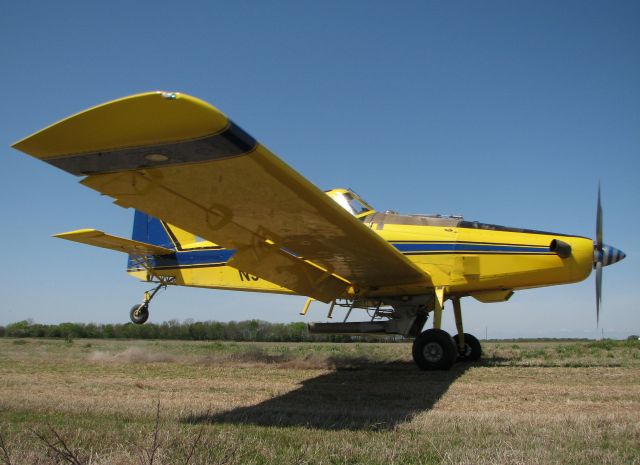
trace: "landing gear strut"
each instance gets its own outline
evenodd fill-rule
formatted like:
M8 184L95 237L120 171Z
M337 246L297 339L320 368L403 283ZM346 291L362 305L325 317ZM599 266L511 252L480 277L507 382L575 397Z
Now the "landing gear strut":
M412 353L415 363L423 370L449 370L456 361L479 361L482 352L480 342L474 336L463 331L462 316L459 296L452 296L455 320L458 333L453 339L446 331L441 329L442 311L444 307L444 288L436 288L434 303L434 327L423 332L414 340Z
M455 336L455 340L458 351L458 361L477 361L480 359L482 351L480 342L477 338L470 334L464 333L460 300L460 296L453 296L452 298L456 327L459 333Z
M162 289L166 289L167 286L175 282L175 278L171 277L166 278L164 277L159 277L160 281L158 285L150 291L145 291L142 304L137 304L132 307L130 311L130 319L135 324L143 324L149 319L149 305L154 296Z

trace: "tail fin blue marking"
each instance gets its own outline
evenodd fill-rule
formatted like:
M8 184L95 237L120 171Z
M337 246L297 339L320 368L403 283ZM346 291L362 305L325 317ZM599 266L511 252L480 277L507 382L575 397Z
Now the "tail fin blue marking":
M203 266L218 266L226 264L236 251L227 249L179 251L176 245L169 235L161 221L140 211L135 211L132 239L137 241L172 249L177 253L167 255L147 257L149 265L153 268L173 268ZM138 270L142 269L137 259L129 256L127 267L131 270Z
M166 230L159 220L140 211L135 210L134 223L132 235L132 239L137 241L172 249L175 250L176 246L168 235Z

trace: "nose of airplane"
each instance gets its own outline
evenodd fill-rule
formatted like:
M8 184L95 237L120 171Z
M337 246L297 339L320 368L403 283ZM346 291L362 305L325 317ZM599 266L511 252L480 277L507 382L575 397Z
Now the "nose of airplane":
M607 245L603 244L601 252L595 247L594 254L594 263L601 262L603 266L607 266L620 261L626 257L626 254L622 251L612 246Z

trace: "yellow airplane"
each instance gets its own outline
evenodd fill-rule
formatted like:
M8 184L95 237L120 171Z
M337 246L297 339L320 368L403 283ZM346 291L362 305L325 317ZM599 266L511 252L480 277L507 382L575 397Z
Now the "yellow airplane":
M347 307L343 322L311 324L310 330L317 333L392 334L414 337L413 357L420 369L449 369L456 360L478 360L481 354L480 342L463 330L460 298L470 296L482 302L507 301L516 290L582 281L595 267L597 315L600 307L602 267L623 259L624 252L603 244L600 195L598 191L597 239L499 226L451 217L398 214L390 211L378 212L350 190L336 189L323 193L210 104L190 96L172 92L150 92L118 99L70 116L14 144L15 148L84 179L80 183L114 199L117 206L136 209L132 239L119 238L91 228L55 235L60 238L128 253L128 274L157 285L129 312L133 323L143 324L149 316L149 303L160 289L173 285L304 295L308 297L302 315L313 300L330 303L329 318L337 307ZM441 329L442 310L447 299L452 301L458 335L454 338ZM366 321L348 322L353 309L367 310ZM422 332L429 314L433 313L433 327Z

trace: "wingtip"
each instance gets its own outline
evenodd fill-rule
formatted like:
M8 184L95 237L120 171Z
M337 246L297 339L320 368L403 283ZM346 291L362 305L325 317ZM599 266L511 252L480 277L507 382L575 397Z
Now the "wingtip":
M34 134L32 134L17 141L11 144L10 147L16 150L20 151L24 153L29 153L25 151L24 147L27 142L33 135Z
M94 237L99 236L104 234L103 232L92 228L88 228L86 229L82 229L53 234L51 237L66 239L73 237Z

